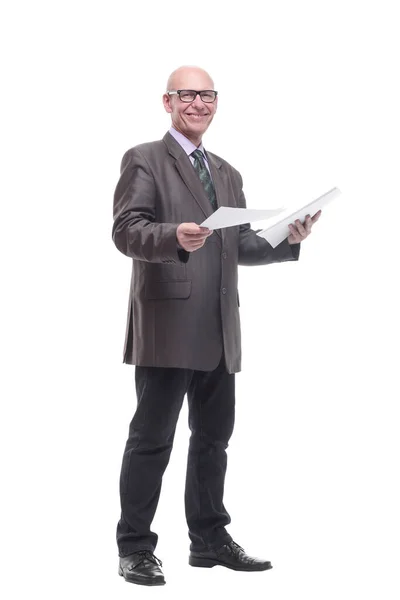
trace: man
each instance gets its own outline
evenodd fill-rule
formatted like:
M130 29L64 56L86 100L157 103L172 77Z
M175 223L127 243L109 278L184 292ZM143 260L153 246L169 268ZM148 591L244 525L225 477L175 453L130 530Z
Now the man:
M212 231L198 225L220 206L246 207L240 173L222 159L203 148L202 137L216 114L218 99L213 82L205 71L196 67L181 67L170 75L163 101L165 110L171 114L172 127L162 140L139 145L127 151L122 160L121 175L115 192L113 240L120 251L133 259L132 275L123 362L135 365L137 408L130 425L120 476L121 517L117 527L117 541L120 559L119 573L126 581L147 585L165 584L161 561L154 555L158 537L150 528L158 504L163 474L169 461L178 417L186 393L188 398L190 437L185 492L185 508L190 540L189 565L203 567L221 565L235 570L256 571L272 568L270 562L248 556L225 530L231 519L222 502L227 461L226 449L234 427L235 375L241 368L241 345L239 316L238 265L259 265L298 259L301 241L307 237L319 214L290 226L289 237L274 249L247 225Z

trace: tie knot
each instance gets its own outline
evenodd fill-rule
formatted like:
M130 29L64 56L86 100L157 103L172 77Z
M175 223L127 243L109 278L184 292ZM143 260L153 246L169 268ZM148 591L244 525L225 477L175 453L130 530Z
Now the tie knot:
M199 159L204 159L204 156L201 150L197 149L191 153L192 156Z

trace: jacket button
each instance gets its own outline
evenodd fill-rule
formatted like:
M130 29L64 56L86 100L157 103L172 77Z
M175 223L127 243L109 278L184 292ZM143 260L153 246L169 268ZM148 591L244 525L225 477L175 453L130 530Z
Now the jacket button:
M225 260L227 257L227 253L225 252L223 252L222 256Z
M222 294L226 294L227 291L226 288L222 288Z

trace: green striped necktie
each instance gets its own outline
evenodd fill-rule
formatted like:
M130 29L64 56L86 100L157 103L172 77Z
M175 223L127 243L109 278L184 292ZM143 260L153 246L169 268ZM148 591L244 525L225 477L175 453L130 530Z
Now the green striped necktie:
M213 183L208 169L206 165L205 165L203 153L198 149L197 149L190 154L194 159L194 167L198 174L202 184L209 199L211 205L214 211L217 209L217 204L215 191Z

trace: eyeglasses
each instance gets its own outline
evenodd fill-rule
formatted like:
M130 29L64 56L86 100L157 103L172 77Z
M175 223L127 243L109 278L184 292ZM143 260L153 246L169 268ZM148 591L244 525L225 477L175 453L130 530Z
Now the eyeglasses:
M210 103L214 102L217 96L218 92L213 90L204 90L200 91L190 90L175 90L173 91L167 91L167 94L170 95L177 94L182 102L188 103L193 102L196 98L198 94L201 100L206 103Z

